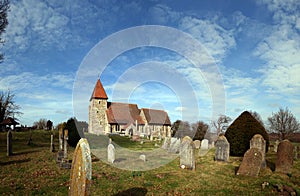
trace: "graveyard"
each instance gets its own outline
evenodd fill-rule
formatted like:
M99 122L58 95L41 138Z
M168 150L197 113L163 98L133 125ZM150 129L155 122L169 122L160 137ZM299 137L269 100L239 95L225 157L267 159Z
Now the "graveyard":
M300 159L294 159L294 163L287 173L275 170L276 158L276 154L271 147L265 155L266 168L260 170L259 176L254 176L236 175L244 157L224 157L229 161L215 161L216 148L213 147L201 153L199 149L195 149L195 158L190 168L181 169L181 157L179 156L172 161L160 167L144 171L139 171L123 170L113 166L106 162L101 161L97 156L92 155L92 172L90 190L90 195L207 195L277 195L281 189L292 189L295 193L300 194ZM70 182L70 169L66 169L59 166L56 160L59 147L58 131L35 130L31 132L12 132L12 155L7 157L7 148L6 144L7 132L0 132L0 195L67 195L69 190ZM112 143L121 145L134 151L138 151L144 147L149 151L158 150L163 145L163 141L146 141L142 143L139 141L132 141L126 137L112 137ZM68 150L67 159L72 160L73 158L74 148L68 146ZM50 144L51 134L54 134L54 149L52 153ZM140 164L151 162L151 157L146 155L145 160L139 160ZM107 147L108 137L102 145ZM189 142L189 138L183 139L185 143ZM300 146L300 143L291 143L295 146ZM187 147L183 151L190 151ZM32 134L31 140L29 142L30 134ZM274 141L271 141L271 145L274 145ZM95 147L90 144L91 149ZM105 153L101 156L107 156ZM112 164L121 164L122 162Z

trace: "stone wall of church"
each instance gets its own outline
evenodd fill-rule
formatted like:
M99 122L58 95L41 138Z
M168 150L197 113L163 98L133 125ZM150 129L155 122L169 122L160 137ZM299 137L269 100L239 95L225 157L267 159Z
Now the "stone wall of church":
M107 121L106 111L107 105L107 101L104 99L93 99L90 101L89 110L89 126L88 131L89 133L100 134L104 134L109 132L109 129Z

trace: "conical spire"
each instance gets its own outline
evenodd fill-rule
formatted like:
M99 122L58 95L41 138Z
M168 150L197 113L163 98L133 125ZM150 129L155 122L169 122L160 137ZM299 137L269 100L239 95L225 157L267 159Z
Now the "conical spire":
M108 98L101 82L100 83L100 79L98 79L93 91L92 95L90 99L90 100L93 99L108 99Z

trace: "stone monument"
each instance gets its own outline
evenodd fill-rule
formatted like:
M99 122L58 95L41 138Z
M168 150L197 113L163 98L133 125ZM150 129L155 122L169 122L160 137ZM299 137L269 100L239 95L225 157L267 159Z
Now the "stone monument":
M91 155L89 145L87 139L83 138L81 138L77 144L76 148L74 152L71 170L70 177L70 179L69 196L86 196L90 195L90 189L92 174L92 168Z

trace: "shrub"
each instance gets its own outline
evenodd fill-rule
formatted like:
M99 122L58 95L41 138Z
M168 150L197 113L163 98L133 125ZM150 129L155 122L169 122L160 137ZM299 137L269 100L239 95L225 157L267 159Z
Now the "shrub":
M71 118L67 121L65 129L68 129L68 144L73 147L76 147L77 144L80 139L81 139L80 134L79 134L75 123L76 119L72 118Z
M246 151L250 148L250 141L255 134L259 134L263 136L263 137L266 141L266 151L268 151L269 141L269 137L264 127L247 111L245 111L229 126L225 134L225 136L230 144L230 155L235 156L243 156Z

